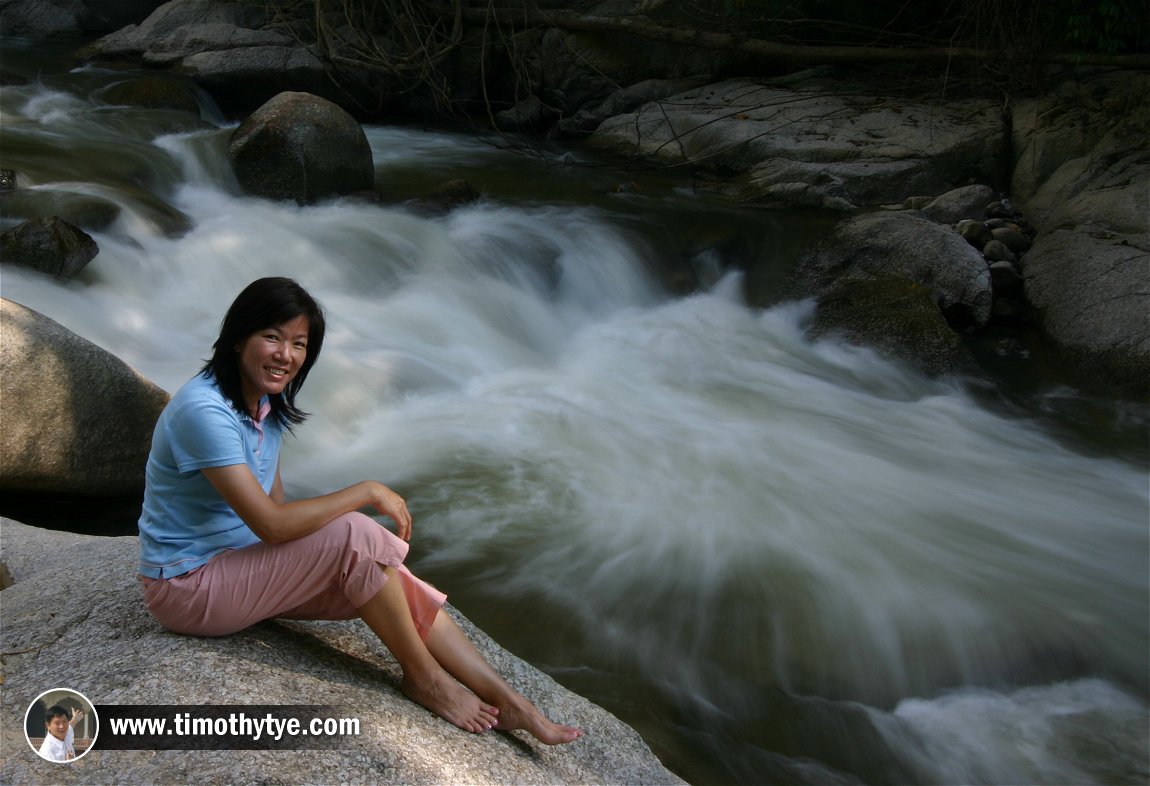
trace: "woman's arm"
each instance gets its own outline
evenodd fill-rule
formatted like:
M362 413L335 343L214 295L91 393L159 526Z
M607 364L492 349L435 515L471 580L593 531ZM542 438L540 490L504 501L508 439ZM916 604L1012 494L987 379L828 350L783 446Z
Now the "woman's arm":
M290 541L314 532L338 515L370 506L396 521L398 537L409 541L411 534L411 517L403 498L384 485L374 481L363 481L330 494L289 502L283 501L283 487L278 472L270 497L246 465L236 465L201 469L203 474L226 501L261 540L271 543Z

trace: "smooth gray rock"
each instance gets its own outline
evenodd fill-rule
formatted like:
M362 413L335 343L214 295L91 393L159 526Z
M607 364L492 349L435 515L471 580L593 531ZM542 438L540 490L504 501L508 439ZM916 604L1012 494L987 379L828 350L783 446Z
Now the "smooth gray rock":
M244 121L234 132L229 143L228 154L239 182L247 193L274 199L293 199L300 204L310 204L322 199L372 189L374 182L374 170L370 146L361 127L346 111L327 100L307 93L287 92L272 98Z
M252 45L247 36L266 18L262 8L250 3L215 0L170 0L159 7L139 24L129 25L96 41L80 50L83 56L122 59L137 56L145 56L155 63L175 61L184 56L209 48ZM268 43L265 37L260 43Z
M264 46L250 46L198 52L184 57L173 69L199 83L222 103L228 107L254 109L271 97L286 91L303 91L323 96L329 99L342 98L325 73L323 63L309 51L296 45L273 44Z
M1086 71L1072 76L1042 97L1023 102L1014 110L1014 146L1018 151L1012 187L1030 222L1040 231L1020 262L1026 293L1042 328L1086 386L1144 398L1150 388L1150 162L1150 74L1118 71Z
M1090 222L1127 235L1150 232L1150 148L1150 74L1123 71L1074 74L1041 97L1021 102L1014 112L1013 138L1016 155L1011 189L1015 200L1021 203L1031 224L1043 232Z
M0 431L0 490L59 494L111 496L138 492L143 489L144 470L154 425L169 396L117 358L41 314L0 297L0 399L3 405L3 427Z
M793 76L773 82L738 78L687 91L604 121L589 138L589 144L624 155L666 164L692 163L723 175L710 189L742 201L781 206L818 206L842 209L900 203L914 194L939 194L975 182L995 182L998 157L1005 141L1005 126L998 108L988 101L959 101L927 105L860 94L860 87L832 83L815 73L804 80Z
M971 185L949 191L931 200L920 209L926 216L939 223L952 224L965 220L982 220L985 216L985 204L994 197L995 193L991 187L984 185Z
M82 48L77 55L87 59L136 61L147 67L165 68L192 79L211 93L225 108L247 112L260 105L270 97L288 90L304 90L317 93L332 92L332 85L322 62L283 30L265 26L267 15L262 4L213 0L173 0L159 8L140 24L127 27Z
M1074 229L1065 229L1038 236L1032 248L1020 261L1026 297L1038 313L1041 327L1086 384L1144 399L1150 392L1150 235L1130 236L1086 226Z
M636 733L609 713L578 696L497 645L448 605L447 609L494 667L552 718L580 726L586 735L568 746L547 747L520 732L473 735L452 726L404 697L397 688L401 673L395 660L362 622L269 621L222 639L188 637L167 633L147 614L135 576L138 545L136 537L100 538L38 529L0 518L0 556L15 582L3 591L4 622L0 642L6 661L0 727L4 752L0 783L119 784L219 783L240 784L543 784L683 784L663 767ZM28 746L21 723L26 709L39 692L60 686L77 690L98 705L159 704L323 704L335 707L339 717L359 717L362 732L333 751L101 751L99 743L79 761L67 766L42 761Z

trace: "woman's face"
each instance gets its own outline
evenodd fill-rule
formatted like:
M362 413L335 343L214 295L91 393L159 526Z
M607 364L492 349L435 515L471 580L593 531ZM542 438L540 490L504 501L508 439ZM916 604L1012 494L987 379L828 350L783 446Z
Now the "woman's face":
M307 355L309 319L302 315L280 325L257 331L236 347L244 399L254 416L261 396L280 393L299 371Z

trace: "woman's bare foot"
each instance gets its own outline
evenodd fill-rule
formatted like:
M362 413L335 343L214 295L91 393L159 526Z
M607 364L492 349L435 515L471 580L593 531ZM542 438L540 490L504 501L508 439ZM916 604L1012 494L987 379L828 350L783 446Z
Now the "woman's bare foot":
M523 729L545 744L554 745L568 743L582 736L583 732L578 728L555 723L546 718L535 706L524 700L502 709L495 728L502 731L508 731L516 729Z
M495 727L498 722L499 709L483 702L474 694L445 673L422 680L416 680L405 675L400 684L401 690L411 699L442 718L460 728L473 733L481 733Z

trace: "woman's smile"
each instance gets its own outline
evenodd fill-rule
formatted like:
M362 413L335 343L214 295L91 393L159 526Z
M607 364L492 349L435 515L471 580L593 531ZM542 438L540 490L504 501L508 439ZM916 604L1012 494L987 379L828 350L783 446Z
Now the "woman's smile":
M302 315L285 323L255 332L237 347L242 387L245 402L253 415L258 411L259 401L265 395L280 394L298 371L306 358L309 329L309 319Z

